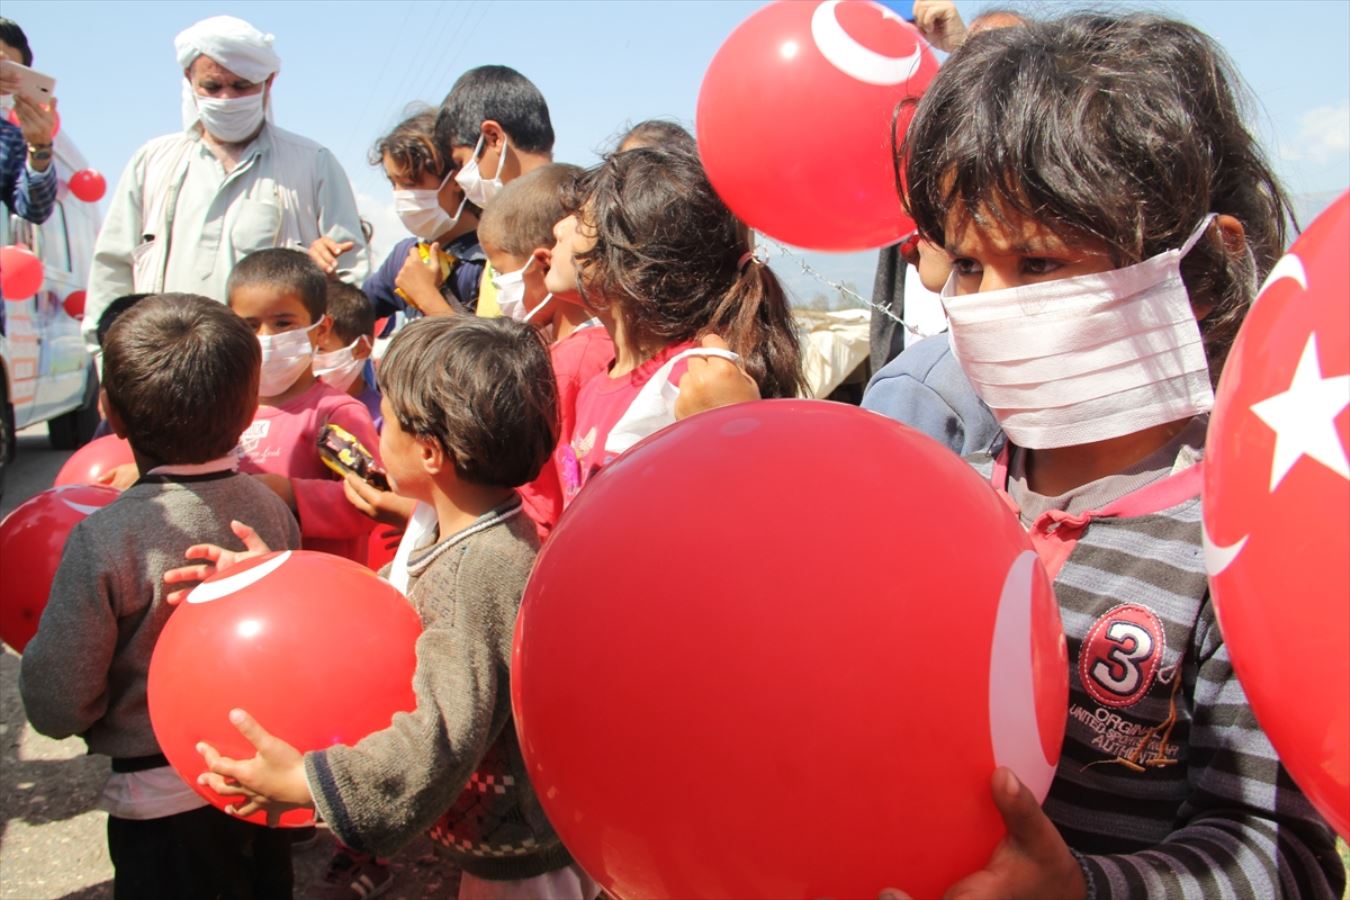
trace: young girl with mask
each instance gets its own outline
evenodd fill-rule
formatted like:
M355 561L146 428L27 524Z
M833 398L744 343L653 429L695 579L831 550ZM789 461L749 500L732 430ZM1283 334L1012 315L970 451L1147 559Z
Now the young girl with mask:
M326 310L326 278L320 269L300 251L279 248L258 251L245 257L234 269L227 284L229 307L252 328L263 348L258 413L240 438L240 471L257 475L282 498L299 519L303 548L334 553L364 564L367 560L369 535L374 523L346 501L342 480L322 463L317 450L318 435L327 423L342 427L373 454L378 453L378 436L368 411L360 401L315 378L312 354L333 327Z
M479 212L456 183L451 163L437 151L434 139L436 112L428 110L410 116L377 142L371 153L371 164L382 165L393 189L395 209L402 223L415 236L400 241L362 287L379 318L403 312L412 316L446 314L458 311L475 312L486 259L476 235ZM450 261L449 275L445 275L437 259L442 256ZM428 260L422 259L422 250L427 251Z
M772 272L753 257L748 230L716 196L696 155L680 148L647 147L614 154L578 179L566 206L573 212L556 226L556 244L545 285L555 294L574 293L601 322L614 342L615 359L609 370L593 377L579 389L571 435L563 435L555 455L565 502L569 502L592 475L634 442L675 421L682 392L695 387L714 399L699 406L721 405L708 386L727 381L734 395L745 389L764 397L793 397L802 389L799 348L786 297Z
M1213 384L1257 285L1283 251L1287 208L1284 194L1240 116L1232 69L1213 42L1190 26L1153 16L1083 14L975 35L952 56L922 97L901 151L909 209L922 235L952 255L953 272L942 292L955 355L1006 436L972 461L1017 512L1055 583L1071 664L1068 721L1059 767L1042 809L1009 770L993 773L993 798L1009 831L985 869L960 882L949 897L1277 896L1340 897L1345 877L1331 833L1290 779L1251 712L1233 671L1211 604L1202 547L1199 475Z

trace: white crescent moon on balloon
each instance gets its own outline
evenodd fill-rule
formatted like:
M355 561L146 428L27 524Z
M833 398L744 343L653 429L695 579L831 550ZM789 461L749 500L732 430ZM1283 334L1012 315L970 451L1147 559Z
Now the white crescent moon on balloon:
M1246 535L1232 544L1225 546L1214 543L1206 527L1202 520L1202 543L1206 569L1209 576L1217 576L1227 569L1235 560L1242 550L1250 535Z
M272 559L254 566L245 571L216 580L203 583L191 591L186 598L187 603L203 603L217 600L234 593L260 581L282 566L291 556L289 549Z
M990 650L989 691L989 725L995 765L1009 767L1022 783L1039 798L1046 796L1057 768L1047 759L1039 732L1034 675L1032 669L1032 598L1037 555L1031 551L1024 551L1011 563L1000 597Z
M86 516L101 508L102 507L77 503L62 498L62 502L71 509Z
M873 85L890 86L904 83L916 73L922 60L922 46L917 40L913 54L899 58L887 56L865 47L847 33L839 22L835 11L841 0L823 0L812 14L811 29L813 39L825 59L842 72L856 80ZM883 16L903 22L898 15L888 8L883 8Z
M1295 281L1306 291L1308 287L1306 272L1300 259L1296 254L1290 253L1282 257L1271 269L1258 294L1263 293L1274 283L1283 278L1289 278Z

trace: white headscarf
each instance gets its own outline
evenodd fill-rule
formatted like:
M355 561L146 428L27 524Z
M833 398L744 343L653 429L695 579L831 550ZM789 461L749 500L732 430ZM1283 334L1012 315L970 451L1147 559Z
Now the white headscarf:
M215 16L198 22L178 34L174 42L179 69L185 72L198 56L205 55L236 74L254 83L260 82L279 71L280 59L273 49L274 35L262 33L245 21L231 16ZM198 122L195 92L185 78L183 85L182 115L185 130L191 130ZM271 106L268 102L267 117L271 120Z

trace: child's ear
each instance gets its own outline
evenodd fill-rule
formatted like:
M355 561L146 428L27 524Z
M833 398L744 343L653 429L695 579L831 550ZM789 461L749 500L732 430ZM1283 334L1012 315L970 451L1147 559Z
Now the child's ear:
M1220 214L1216 216L1215 223L1226 250L1231 256L1237 256L1243 253L1246 247L1245 229L1240 220L1233 216L1226 214Z
M358 339L352 351L353 358L358 359L366 359L371 355L372 349L372 339L369 335L364 335Z
M333 318L325 313L321 318L316 328L309 333L311 343L315 348L319 348L323 342L329 335L332 330L333 324Z
M113 433L119 438L126 439L127 435L127 430L123 421L114 406L109 399L106 389L100 388L99 397L99 406L106 418Z
M439 475L448 464L453 468L453 462L448 459L448 455L438 440L427 438L418 438L418 442L420 460L424 470L428 475L433 476Z
M498 121L489 119L484 121L481 127L481 132L485 139L485 147L500 148L506 139L506 134Z
M535 267L539 270L541 274L546 274L551 268L552 248L540 247L535 249L531 255L535 263Z

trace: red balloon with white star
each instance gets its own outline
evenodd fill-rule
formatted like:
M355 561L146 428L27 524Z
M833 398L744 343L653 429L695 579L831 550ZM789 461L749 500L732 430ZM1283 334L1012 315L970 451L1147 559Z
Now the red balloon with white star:
M1258 719L1296 782L1339 834L1350 837L1350 256L1350 193L1346 193L1312 223L1272 271L1238 335L1222 375L1209 430L1204 488L1205 551L1216 608L1233 664Z
M709 65L700 89L696 117L699 151L711 183L731 210L753 228L794 246L831 251L862 250L892 244L913 230L897 195L893 157L896 107L905 100L917 98L938 70L934 55L915 27L892 10L870 0L778 1L756 11L727 38Z

